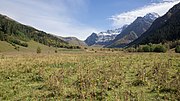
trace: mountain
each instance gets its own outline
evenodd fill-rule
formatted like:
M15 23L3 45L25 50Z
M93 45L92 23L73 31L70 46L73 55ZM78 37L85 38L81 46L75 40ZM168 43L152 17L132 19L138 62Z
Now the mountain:
M101 32L97 34L98 33L92 33L85 41L85 42L88 46L97 45L102 45L103 46L109 44L109 42L110 42L115 39L116 36L124 30L127 26L128 25L124 25L123 27L113 30L108 30L105 32Z
M68 43L72 45L83 46L87 46L87 44L83 41L82 41L75 37L60 37L60 39L61 39Z
M148 14L143 17L139 17L124 30L118 35L116 37L112 42L112 44L106 47L123 47L127 45L129 43L133 41L139 37L145 32L149 29L154 20L158 18L160 16L156 13L150 13Z
M92 46L92 45L96 44L97 38L98 40L98 35L96 33L92 33L85 41L85 42L88 46Z
M180 40L180 18L179 20L180 16L180 3L179 3L173 7L163 16L155 20L152 25L144 34L134 41L127 46L129 46L141 44L145 44L152 43L156 44L161 43L165 43L169 41L173 41Z
M0 41L4 41L9 43L13 45L11 46L15 46L13 47L19 46L28 47L28 42L32 41L32 40L39 43L46 45L50 47L50 46L55 47L67 48L71 47L68 43L63 40L60 39L55 36L42 31L36 29L32 27L25 25L22 24L4 15L1 15L0 13Z

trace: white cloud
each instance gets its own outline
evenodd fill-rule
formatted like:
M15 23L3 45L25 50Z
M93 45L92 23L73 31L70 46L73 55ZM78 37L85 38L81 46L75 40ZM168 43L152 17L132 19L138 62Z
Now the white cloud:
M75 20L74 16L80 14L78 13L82 13L86 12L86 0L0 0L0 13L3 14L4 14L22 23L33 26L34 27L47 32L52 33L56 35L65 36L75 36L81 39L84 39L93 31L97 32L96 31L98 30L90 26L85 25Z
M113 21L113 26L116 27L120 27L124 25L125 24L129 24L133 22L137 17L146 15L148 13L155 12L159 14L161 16L163 15L171 8L176 4L180 2L180 0L151 0L151 2L155 2L157 3L153 3L149 5L145 6L141 8L136 9L128 12L121 13L121 14L114 15L109 19Z

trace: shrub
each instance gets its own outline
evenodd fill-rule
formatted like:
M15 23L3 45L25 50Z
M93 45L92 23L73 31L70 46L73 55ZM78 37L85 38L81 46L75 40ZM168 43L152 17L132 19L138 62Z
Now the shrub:
M142 49L143 52L150 52L151 50L151 49L149 45L145 45Z
M180 53L180 45L178 45L177 47L176 45L175 51L176 53Z
M41 48L39 47L38 46L37 51L38 54L41 53Z
M154 49L154 52L161 52L165 53L167 50L167 48L165 46L161 45L156 45Z
M19 48L21 47L14 45L14 49L18 51L19 51Z
M137 48L138 53L139 52L164 52L164 54L167 50L169 48L164 45L158 44L159 45L155 44L153 44L149 43L151 44L140 46Z
M132 85L135 86L142 86L146 85L145 82L144 82L141 80L136 80L132 82Z
M176 93L178 91L176 89L168 88L161 88L160 91L160 93Z
M28 47L28 44L26 43L21 43L21 46L26 47Z
M80 46L76 46L77 49L81 49L81 47Z
M157 46L152 44L152 43L149 44L150 48L150 52L154 52L155 46Z
M125 49L129 52L136 52L136 49L132 47L130 48Z
M139 46L137 49L137 52L143 52L143 48L142 50L143 47Z
M23 43L20 41L16 39L10 39L10 42L8 43L15 44L25 47L28 47L28 44L27 43Z
M56 53L59 51L55 50L55 54Z
M0 31L0 40L3 41L5 40L4 32Z

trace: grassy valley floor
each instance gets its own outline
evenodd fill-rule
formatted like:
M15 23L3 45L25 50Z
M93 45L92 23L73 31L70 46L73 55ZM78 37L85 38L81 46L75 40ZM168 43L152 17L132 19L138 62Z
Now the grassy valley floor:
M180 100L180 54L172 53L135 53L113 52L96 52L72 51L70 52L58 51L58 53L45 54L45 53L38 54L34 53L28 53L13 55L15 54L8 54L0 53L0 100L43 100L86 100L90 101L99 100L105 100L112 101L116 100L123 101L162 101L166 100L176 101Z

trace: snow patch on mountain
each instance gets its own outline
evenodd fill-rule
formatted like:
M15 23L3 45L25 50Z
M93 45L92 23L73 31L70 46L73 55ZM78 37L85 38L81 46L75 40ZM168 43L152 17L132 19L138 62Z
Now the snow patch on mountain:
M90 46L95 45L105 45L109 43L111 41L115 39L117 35L121 33L128 25L124 25L123 27L112 30L108 30L103 32L97 33L93 33L85 40L86 44Z
M122 31L123 30L129 25L124 25L123 27L116 29L112 30L108 30L105 32L101 32L97 34L98 38L96 41L96 43L108 42L114 40L118 34L120 34Z
M157 13L153 12L151 13L149 13L142 18L146 19L151 20L153 21L158 18L160 17Z

